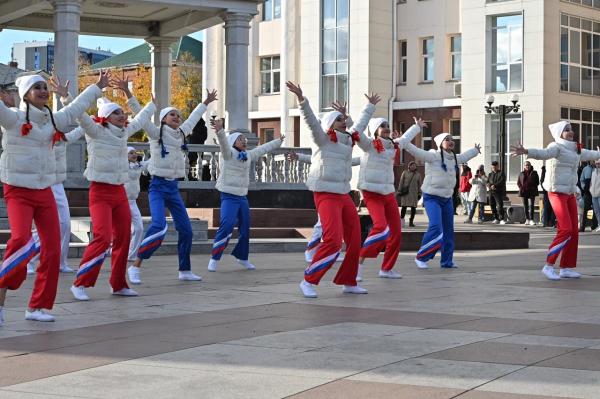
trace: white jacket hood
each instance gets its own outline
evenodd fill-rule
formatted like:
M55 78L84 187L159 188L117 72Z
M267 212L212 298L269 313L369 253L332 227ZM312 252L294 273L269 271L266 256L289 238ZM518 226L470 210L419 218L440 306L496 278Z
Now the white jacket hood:
M321 127L324 132L327 132L331 127L337 118L337 117L341 115L341 113L337 111L333 111L325 113L324 113L320 119Z
M434 137L434 140L436 144L438 149L440 149L443 141L444 141L447 136L451 136L450 135L449 133L440 133Z
M563 121L565 120L548 125L548 127L555 142L563 145L570 146L576 146L576 143L572 141L566 140L561 137L562 133L567 125L570 125L570 121Z
M374 135L380 126L387 121L385 118L371 118L368 124L368 129L371 135Z

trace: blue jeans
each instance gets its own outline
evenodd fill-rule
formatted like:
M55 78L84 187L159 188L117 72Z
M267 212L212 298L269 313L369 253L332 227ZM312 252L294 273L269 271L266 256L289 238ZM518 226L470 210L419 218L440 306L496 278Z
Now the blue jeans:
M594 212L594 216L595 216L599 226L600 226L600 197L592 197L592 203Z

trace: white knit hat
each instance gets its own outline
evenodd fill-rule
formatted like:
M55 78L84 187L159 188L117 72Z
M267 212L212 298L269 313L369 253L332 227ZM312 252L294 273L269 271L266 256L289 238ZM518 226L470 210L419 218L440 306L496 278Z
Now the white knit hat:
M336 111L329 111L331 112L324 113L320 119L321 125L322 128L324 132L327 132L331 127L335 121L341 114L340 112Z
M127 149L128 154L129 152L134 151L135 153L136 149L134 147L128 146Z
M433 140L434 140L439 150L439 148L441 148L442 143L448 135L449 136L451 135L448 133L439 133L441 134L436 135Z
M377 130L383 123L387 123L387 120L384 118L373 118L369 120L368 126L369 132L374 135L377 131Z
M28 75L17 78L15 84L18 88L19 95L22 100L26 94L32 86L39 82L43 82L46 83L46 80L40 75L35 74L33 75Z
M242 135L242 133L238 132L231 132L227 137L228 142L231 147L233 147L235 142L238 138L238 137Z
M571 125L569 121L560 121L549 125L548 127L551 132L552 135L556 142L557 141L561 139L561 137L562 133L567 125Z
M161 123L162 121L167 114L174 110L175 112L176 110L179 115L180 113L180 112L177 108L173 107L166 107L161 110L159 114L159 119Z
M98 116L101 117L105 118L117 110L122 108L117 104L112 102L106 98L102 97L97 100Z

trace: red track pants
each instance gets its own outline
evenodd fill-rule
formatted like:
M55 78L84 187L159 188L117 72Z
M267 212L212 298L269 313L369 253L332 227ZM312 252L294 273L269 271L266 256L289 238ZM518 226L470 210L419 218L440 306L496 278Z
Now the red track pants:
M81 261L74 285L79 286L90 287L95 285L100 269L112 242L111 269L110 284L115 292L128 287L126 280L126 271L131 230L131 215L128 201L123 185L116 185L92 182L89 191L89 206L93 231L93 239L87 247Z
M550 265L554 265L561 254L560 268L575 268L577 261L578 239L579 230L578 227L578 213L576 199L573 194L566 194L555 192L549 192L549 199L557 220L557 233L548 251L546 264Z
M400 217L397 204L394 193L385 195L363 190L363 197L372 220L373 226L368 236L362 246L360 258L376 258L381 251L385 248L385 252L383 262L381 269L385 271L391 270L395 264L400 250L401 238L401 226Z
M332 265L340 254L343 239L346 244L346 255L333 281L335 284L355 286L359 259L361 235L359 218L353 202L348 194L338 194L323 192L313 192L314 200L321 222L323 229L322 243L320 244L311 264L306 269L304 275L305 280L312 284L317 284Z
M60 251L60 231L57 207L51 188L41 189L30 189L4 184L4 193L11 230L11 236L8 242L0 272L0 287L14 290L18 289L26 278L26 266L28 262L40 249L35 243L31 235L32 221L35 221L41 247L40 263L36 271L36 275L29 307L35 309L41 308L52 309L56 296L59 273Z

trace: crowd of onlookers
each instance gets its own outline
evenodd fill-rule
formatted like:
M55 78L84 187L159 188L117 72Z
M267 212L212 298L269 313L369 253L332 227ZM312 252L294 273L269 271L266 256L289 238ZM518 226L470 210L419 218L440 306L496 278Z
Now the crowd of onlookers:
M509 219L505 206L506 190L506 175L499 167L498 161L491 162L491 170L488 174L482 164L474 172L468 165L463 163L454 197L455 213L466 215L465 223L470 224L474 222L474 217L477 212L476 223L483 223L487 221L485 210L487 204L491 210L491 223L505 225ZM518 195L521 199L525 218L523 224L530 226L556 227L556 222L544 183L547 168L542 166L540 175L529 161L525 161L523 170L517 178ZM588 227L595 231L600 231L600 160L583 164L579 168L577 201L579 210L579 225L582 232ZM422 179L415 162L410 162L402 173L397 186L397 197L403 224L408 209L410 208L409 226L414 226L414 219L421 195L420 190ZM536 223L535 206L539 207L539 217ZM589 211L593 211L593 218L587 218Z

